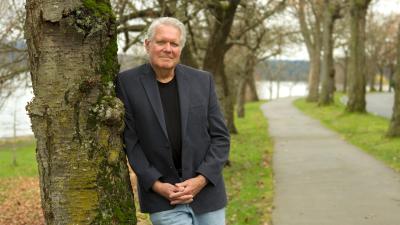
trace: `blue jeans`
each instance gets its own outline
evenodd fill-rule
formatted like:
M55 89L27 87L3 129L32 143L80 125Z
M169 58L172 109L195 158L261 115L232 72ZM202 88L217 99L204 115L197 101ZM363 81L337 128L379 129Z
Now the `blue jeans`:
M177 205L174 209L155 213L150 214L150 218L153 225L225 225L225 208L218 210L202 214L195 214L190 206L186 204L182 205Z

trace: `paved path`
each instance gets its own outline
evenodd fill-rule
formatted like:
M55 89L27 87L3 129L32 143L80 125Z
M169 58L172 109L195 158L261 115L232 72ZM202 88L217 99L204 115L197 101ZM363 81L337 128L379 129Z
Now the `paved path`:
M393 111L394 95L394 93L372 93L366 95L367 106L367 111L374 114L382 116L386 118L390 119Z
M262 106L264 113L269 119L270 133L275 142L275 151L273 159L273 167L275 175L276 185L273 215L273 225L400 225L400 175L394 172L379 162L355 147L343 141L336 133L332 132L321 126L319 122L306 116L292 106L291 101L294 99L280 99L266 104Z

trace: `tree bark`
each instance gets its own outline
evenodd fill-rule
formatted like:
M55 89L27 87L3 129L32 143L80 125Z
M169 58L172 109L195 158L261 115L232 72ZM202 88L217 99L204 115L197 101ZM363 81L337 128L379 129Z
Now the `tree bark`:
M256 67L253 67L253 71L249 77L248 84L249 92L250 94L249 101L256 102L254 101L259 101L259 98L257 93L256 82L254 76L254 68Z
M237 102L237 114L239 118L243 118L245 115L245 109L244 104L245 106L247 90L249 90L250 96L250 101L258 101L258 96L256 92L254 76L254 71L257 61L257 56L254 56L256 55L250 53L246 58L246 62L244 71L244 75L239 85L239 88Z
M343 90L342 88L343 93L347 94L347 91L348 87L347 89L348 77L348 66L349 62L348 51L345 51L344 65L344 69L343 73L344 71L343 77L344 75L343 86Z
M333 97L335 84L334 75L335 75L333 57L333 39L332 35L333 35L334 24L339 15L339 5L334 1L325 0L324 3L323 33L323 49L322 72L322 85L321 92L319 98L318 105L328 105L334 102L334 98Z
M350 112L366 112L365 88L366 84L365 53L365 35L366 15L369 4L371 0L352 0L350 3L350 17L351 31L350 50L349 79L349 90L348 95L349 99L347 103L346 110Z
M199 67L199 66L193 54L191 46L189 42L188 41L182 51L181 59L181 63L198 69Z
M298 18L300 26L300 30L306 45L310 60L308 82L308 87L309 91L306 100L310 102L317 102L319 94L320 74L321 52L321 42L322 42L320 25L321 21L320 14L316 11L314 11L315 23L309 26L306 21L305 6L306 3L305 0L300 0L298 10ZM309 4L313 4L316 2L312 2Z
M210 35L210 39L207 46L203 65L203 69L212 73L215 79L217 92L227 124L228 128L231 133L238 133L234 123L234 100L231 95L230 86L230 82L225 72L224 58L228 48L226 43L232 26L237 7L240 1L238 0L230 0L228 6L226 6L221 3L215 9L215 20L213 30Z
M242 79L239 85L239 88L237 96L237 116L240 118L244 118L245 116L245 95L247 84L247 79L245 78L243 79Z
M383 92L383 84L384 76L384 72L383 68L379 68L379 74L380 72L379 79L379 86L378 90L379 92Z
M113 81L118 71L116 33L116 26L109 0L55 1L26 0L26 22L25 27L34 97L27 107L31 119L33 132L37 141L36 153L39 169L42 206L46 224L136 224L135 210L125 155L122 150L123 145L120 135L123 129L123 105L115 96Z
M394 87L395 95L394 99L393 112L387 135L393 137L400 137L400 23L398 27L397 46L397 59L396 72L394 78Z

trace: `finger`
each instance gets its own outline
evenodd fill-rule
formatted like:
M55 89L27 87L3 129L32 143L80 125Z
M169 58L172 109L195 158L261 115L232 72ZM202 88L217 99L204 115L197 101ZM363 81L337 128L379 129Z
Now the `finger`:
M176 187L176 191L174 192L183 192L185 189L185 187Z
M169 196L169 198L172 199L179 198L186 195L190 195L191 194L187 191L181 191L183 192L179 192L171 193Z
M170 198L170 201L185 201L191 199L193 199L194 196L192 195L183 195L185 196L181 196L176 198Z
M190 182L185 181L183 182L174 184L176 185L174 186L180 187L184 187L188 186L188 183Z
M171 205L183 204L187 204L193 202L193 198L189 198L191 199L183 200L175 200L170 202Z

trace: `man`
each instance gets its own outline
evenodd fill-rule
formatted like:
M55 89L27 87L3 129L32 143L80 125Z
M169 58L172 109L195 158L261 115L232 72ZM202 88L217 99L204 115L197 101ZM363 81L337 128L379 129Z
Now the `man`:
M227 201L222 172L223 167L228 158L229 150L229 134L219 107L211 74L179 64L180 55L186 39L186 33L184 25L177 19L169 17L164 17L155 20L148 29L148 36L144 43L150 62L119 74L116 84L117 95L125 104L125 128L124 135L125 149L130 164L138 178L138 187L139 199L142 212L150 213L151 222L155 225L172 225L176 224L189 225L225 225L225 208Z

